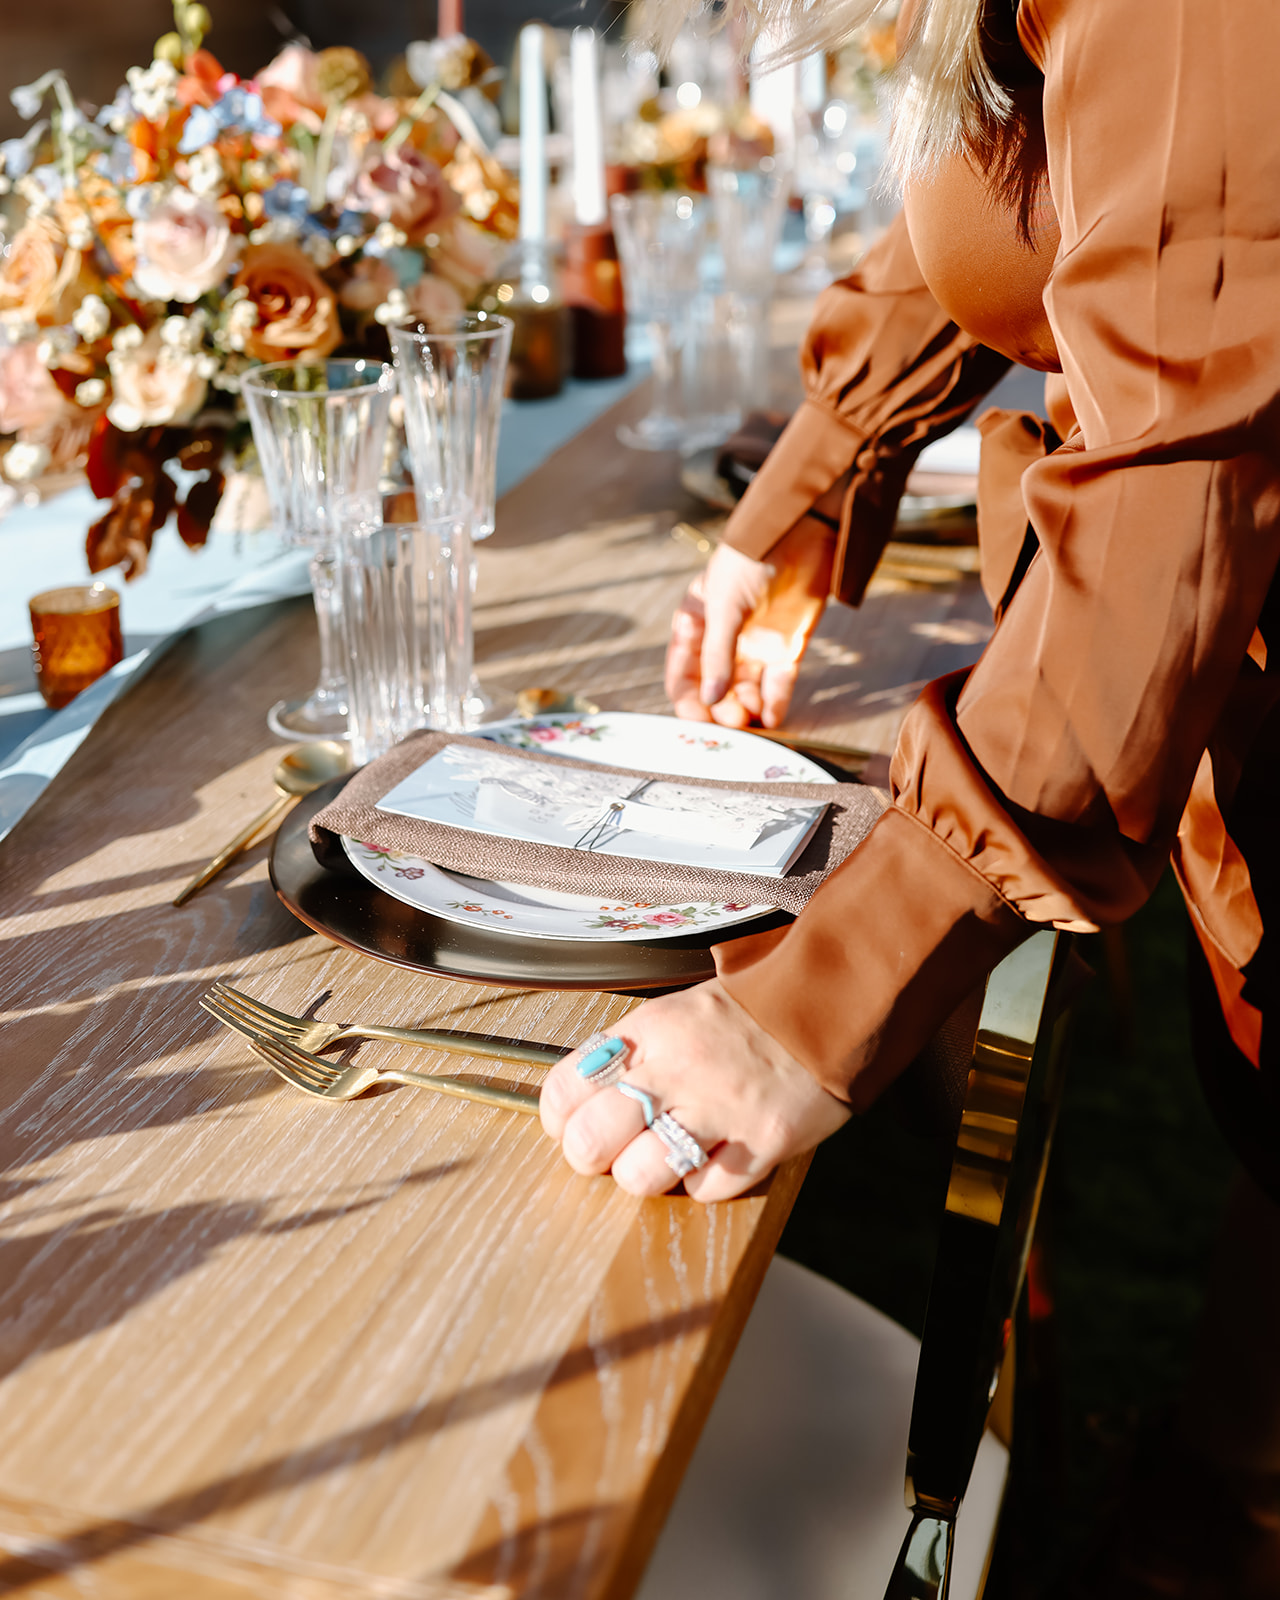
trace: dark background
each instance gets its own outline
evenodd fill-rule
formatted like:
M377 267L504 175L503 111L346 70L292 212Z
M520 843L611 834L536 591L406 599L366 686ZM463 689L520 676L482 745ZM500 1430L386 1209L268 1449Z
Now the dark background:
M64 69L74 93L98 106L111 99L130 65L148 65L155 40L174 26L170 0L0 0L0 137L13 137L25 128L7 98L12 86L31 81L56 63ZM267 63L291 33L303 33L317 49L337 44L354 45L366 54L378 73L412 40L435 36L437 0L206 0L215 24L206 44L227 68L247 77ZM509 61L516 31L525 22L537 20L561 27L614 25L623 7L619 0L469 0L464 15L467 29L502 66Z

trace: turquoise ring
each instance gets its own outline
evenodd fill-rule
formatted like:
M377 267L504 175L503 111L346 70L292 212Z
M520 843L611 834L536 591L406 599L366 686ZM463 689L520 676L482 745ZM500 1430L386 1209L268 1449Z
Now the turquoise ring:
M597 1032L578 1047L581 1054L576 1066L578 1076L595 1088L602 1088L616 1083L626 1068L629 1055L629 1045L618 1037Z
M636 1085L629 1083L620 1083L616 1085L620 1092L640 1105L644 1117L646 1128L653 1128L657 1117L653 1099L650 1094Z

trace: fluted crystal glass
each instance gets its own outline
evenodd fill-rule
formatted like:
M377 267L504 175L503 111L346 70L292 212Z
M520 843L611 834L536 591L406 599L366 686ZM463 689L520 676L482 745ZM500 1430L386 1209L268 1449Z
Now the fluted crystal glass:
M513 329L510 318L479 312L424 320L411 318L390 327L389 333L405 409L405 425L416 499L421 519L451 517L465 525L471 544L489 537L495 527L497 451L502 407ZM468 699L469 721L478 722L510 707L494 705L472 673ZM473 598L478 574L474 559L467 555L470 592Z
M320 639L320 679L305 698L276 702L267 716L270 727L283 738L305 738L344 736L347 726L346 687L340 661L340 591L335 578L338 529L364 500L375 513L387 446L389 414L396 385L392 366L372 359L338 359L269 364L247 372L240 380L276 528L286 541L311 547L310 573Z

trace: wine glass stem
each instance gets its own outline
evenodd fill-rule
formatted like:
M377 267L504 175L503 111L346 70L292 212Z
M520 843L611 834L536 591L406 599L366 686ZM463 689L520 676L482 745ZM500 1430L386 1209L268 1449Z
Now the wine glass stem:
M676 393L676 339L670 316L652 319L650 327L653 384L650 417L667 419L673 416Z
M346 679L339 663L338 647L341 627L341 602L336 576L336 561L333 552L327 549L319 549L313 555L310 562L310 572L320 645L320 674L315 697L340 703L345 699Z

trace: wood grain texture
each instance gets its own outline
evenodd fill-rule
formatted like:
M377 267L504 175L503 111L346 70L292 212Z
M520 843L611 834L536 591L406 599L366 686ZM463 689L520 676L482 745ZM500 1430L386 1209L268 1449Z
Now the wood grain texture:
M411 1600L510 1595L622 1599L635 1581L804 1172L796 1162L757 1195L706 1210L681 1197L642 1203L570 1172L530 1120L401 1088L335 1107L297 1097L194 1004L216 976L293 1011L469 1029L566 1045L623 1016L633 1002L615 995L497 990L422 978L351 955L309 933L277 906L266 881L263 845L180 911L168 904L175 890L265 798L279 748L265 731L263 708L314 675L314 628L302 601L229 616L184 636L102 721L0 850L0 1027L0 1591L75 1599L403 1596ZM660 657L671 607L696 564L669 537L670 520L692 511L660 458L630 458L611 442L617 414L591 428L503 503L497 538L482 549L478 643L488 682L555 682L634 709L660 709ZM968 579L949 589L898 589L826 620L798 714L855 742L887 741L908 684L940 669L982 623ZM492 1063L449 1060L450 1069L492 1075ZM395 1045L363 1044L376 1060L400 1059ZM430 1070L444 1059L414 1051L412 1064ZM537 1078L504 1066L495 1081Z

